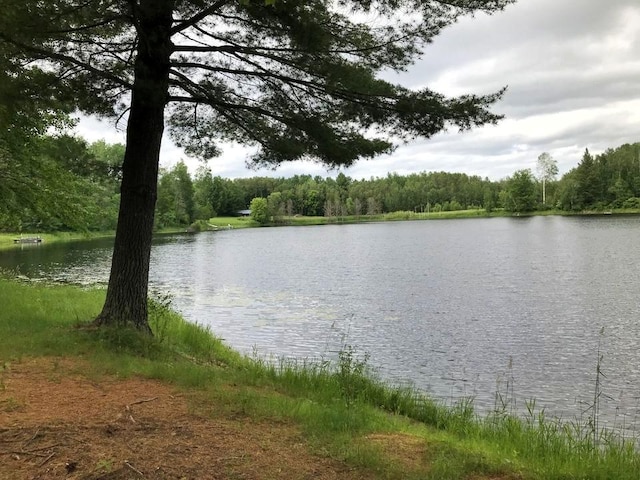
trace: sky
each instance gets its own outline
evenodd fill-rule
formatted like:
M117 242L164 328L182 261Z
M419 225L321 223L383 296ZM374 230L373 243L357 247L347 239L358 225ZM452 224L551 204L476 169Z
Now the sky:
M462 134L454 127L427 140L419 139L400 146L391 154L360 162L342 171L354 179L382 177L392 172L402 175L433 171L459 172L497 180L510 176L517 170L528 168L535 172L537 157L546 151L558 162L560 176L578 164L586 148L594 155L626 143L640 142L640 2L636 0L520 0L501 12L490 16L483 14L464 18L446 29L426 48L422 57L407 72L387 78L410 88L429 88L445 95L488 94L507 86L506 94L492 109L506 117L496 125L484 126ZM288 177L297 174L336 176L338 171L330 171L314 162L289 162L275 170L246 168L248 149L238 145L225 145L223 154L207 163L213 174L228 178L263 176ZM91 118L82 118L75 132L91 142L102 139L110 143L125 142L123 123L118 126ZM202 163L186 156L165 135L161 156L161 166L168 167L183 159L192 172Z

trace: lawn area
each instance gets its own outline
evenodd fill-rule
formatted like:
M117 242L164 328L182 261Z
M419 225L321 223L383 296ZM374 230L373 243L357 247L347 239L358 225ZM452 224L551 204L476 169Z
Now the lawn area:
M231 227L232 229L256 227L260 224L249 217L214 217L208 220L209 228L227 229Z
M92 238L96 238L113 236L114 232L94 233L72 232L59 232L55 233L26 233L22 234L18 233L0 233L0 249L13 247L15 244L14 240L22 238L40 238L43 243L48 243L65 242Z

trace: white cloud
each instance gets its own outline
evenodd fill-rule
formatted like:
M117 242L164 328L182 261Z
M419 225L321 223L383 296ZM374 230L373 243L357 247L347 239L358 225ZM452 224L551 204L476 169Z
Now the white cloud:
M507 118L495 126L487 126L466 133L444 132L427 141L421 140L399 147L393 154L357 164L344 172L356 178L385 175L389 172L407 173L437 170L474 174L497 179L510 175L519 168L534 168L538 154L547 151L558 160L561 174L576 166L586 148L595 153L623 144L640 141L637 127L640 122L640 54L640 3L636 0L521 0L501 13L465 18L442 33L426 50L421 60L406 73L390 77L412 88L427 87L451 96L466 93L487 94L508 85L506 95L495 107L496 112L505 114ZM235 144L224 148L224 155L208 163L215 174L227 177L244 177L257 175L288 176L295 174L327 175L327 171L317 164L306 162L287 163L276 170L248 170L245 165L249 150ZM94 120L83 120L77 131L89 140L124 141L123 132L115 132ZM167 136L162 152L162 165L167 166L186 156L169 142ZM190 167L195 170L198 161L188 160Z

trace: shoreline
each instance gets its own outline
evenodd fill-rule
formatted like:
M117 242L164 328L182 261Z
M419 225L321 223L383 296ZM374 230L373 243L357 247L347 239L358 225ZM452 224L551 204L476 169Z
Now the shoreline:
M437 212L423 212L401 211L375 215L370 215L330 217L306 217L302 216L282 217L263 225L256 222L249 217L214 217L205 222L217 228L209 228L201 231L212 231L229 229L292 226L340 225L381 222L438 220L479 218L526 218L538 216L595 217L628 216L640 216L640 209L616 209L604 211L591 211L569 212L555 210L537 211L526 214L514 214L503 211L497 211L487 212L483 209ZM105 232L48 232L30 231L21 233L9 232L0 233L0 249L14 248L31 244L27 243L14 242L22 236L31 237L38 237L42 240L38 244L43 244L107 238L115 237L115 231ZM187 232L188 227L183 226L163 229L153 233L158 236L182 233L199 233L197 232Z

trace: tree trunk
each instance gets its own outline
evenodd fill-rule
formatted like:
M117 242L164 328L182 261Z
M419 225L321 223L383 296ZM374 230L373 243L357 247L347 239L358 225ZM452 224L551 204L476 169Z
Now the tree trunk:
M157 188L159 157L164 125L164 110L168 94L169 64L172 48L170 30L172 22L173 0L142 0L133 13L139 38L137 55L134 68L135 76L128 122L119 214L107 294L102 311L95 321L95 325L129 325L150 334L148 319L147 299L150 256Z

